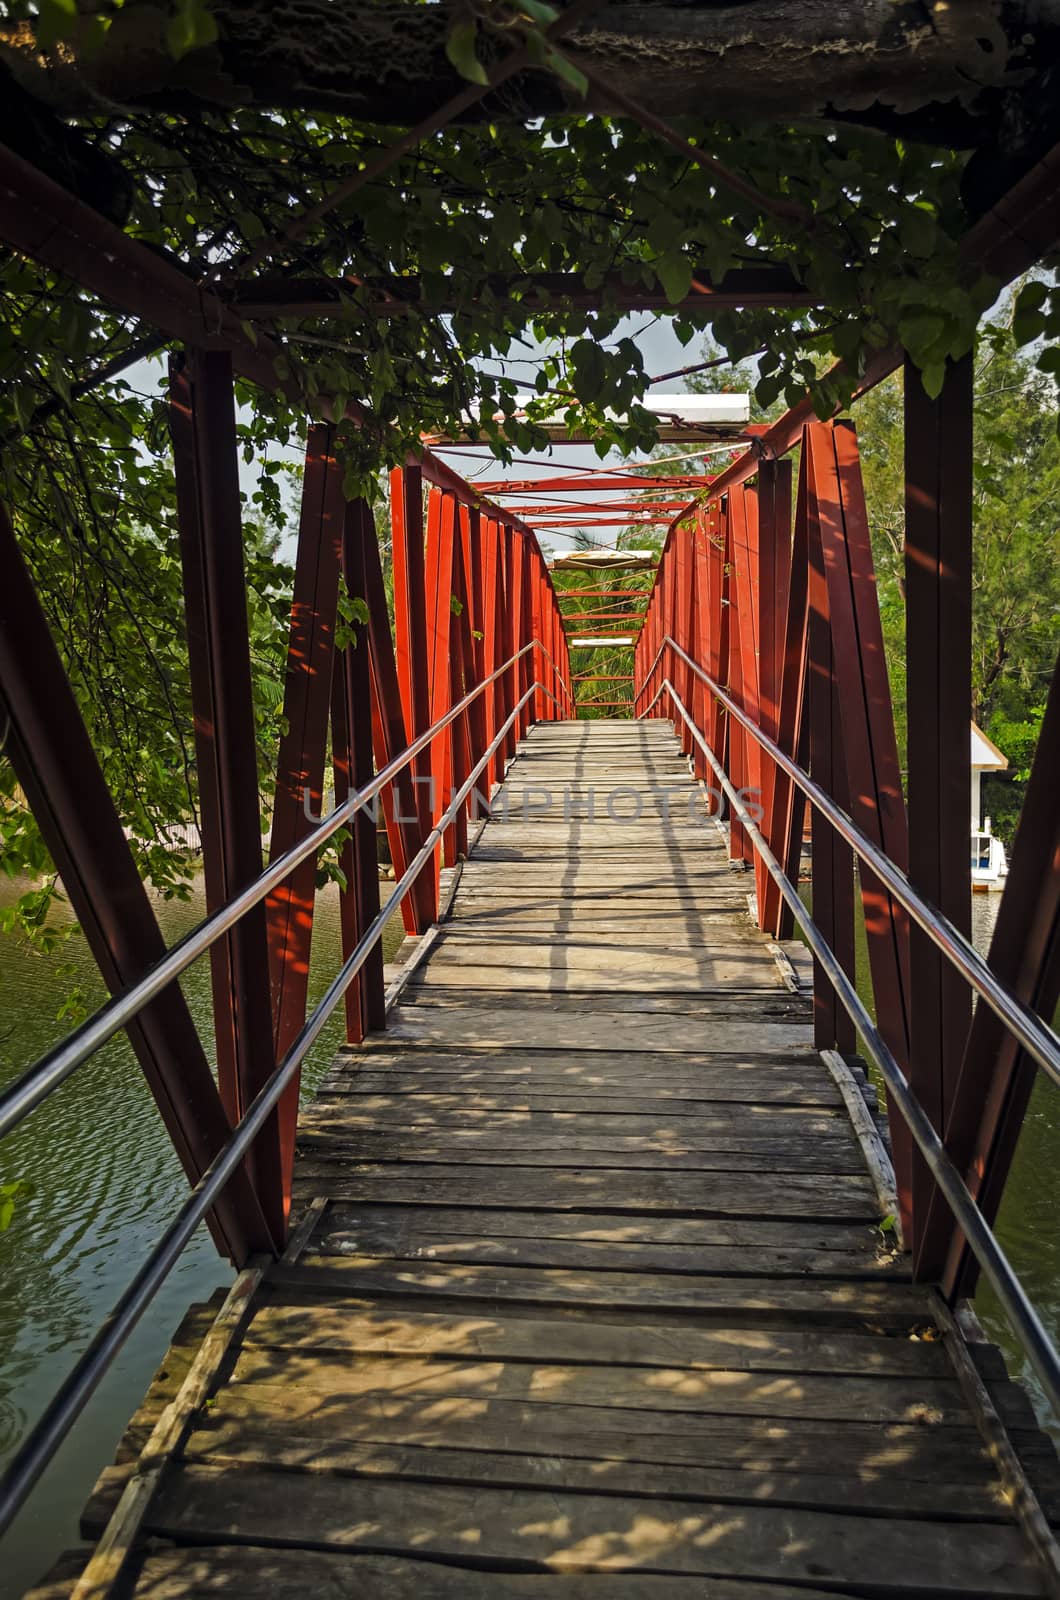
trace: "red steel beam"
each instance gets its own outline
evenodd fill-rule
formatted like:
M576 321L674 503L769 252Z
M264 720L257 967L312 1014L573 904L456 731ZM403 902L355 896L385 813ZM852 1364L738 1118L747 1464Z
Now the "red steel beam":
M164 941L28 571L22 559L7 512L0 505L0 685L7 721L6 751L104 981L112 994L135 985L165 953ZM186 1175L194 1184L222 1149L231 1129L180 985L176 981L128 1023L127 1034ZM211 1230L220 1248L238 1265L255 1252L273 1250L273 1239L245 1169L240 1167L211 1216Z
M695 474L667 476L654 476L632 473L624 474L601 471L599 475L590 470L575 475L571 474L547 478L511 480L476 480L474 487L481 494L491 496L574 492L584 494L590 493L656 489L666 491L706 489L713 483L713 475Z
M785 612L781 619L783 647L779 663L780 677L777 740L784 752L804 766L809 761L808 723L804 716L808 663L809 602L808 461L805 451L801 457ZM805 796L783 771L775 771L770 808L767 817L769 846L792 882L798 884L805 813ZM761 923L779 938L791 938L795 921L772 878L768 880L763 897Z
M828 508L826 482L818 495L812 460L809 472L807 605L808 609L807 706L809 769L814 779L846 809L848 803L838 671L841 664L831 623L829 587L823 550L821 521ZM828 821L815 807L811 813L812 883L813 918L846 974L855 976L854 858L851 848L842 841ZM834 1049L846 1054L855 1049L856 1036L852 1021L820 965L815 960L813 990L814 1042L818 1049ZM844 658L843 671L850 665Z
M399 756L408 744L379 550L373 522L360 547L367 610L373 718L372 731L376 763L381 769ZM380 796L393 865L399 879L418 852L426 832L420 810L420 796L413 782L413 764L404 765ZM429 870L423 870L400 905L406 933L422 934L433 920L433 885Z
M390 477L395 648L397 672L406 731L406 743L423 734L431 724L427 636L422 474L418 464L392 470ZM425 838L432 827L431 751L428 746L412 761L411 772L421 838ZM412 890L421 932L437 917L437 887L433 873L423 872Z
M336 806L345 803L351 792L365 786L373 776L370 635L367 625L359 625L345 649L333 653L332 704L332 748ZM347 960L380 910L375 821L368 807L353 816L339 858L346 885L340 888L340 929L343 960ZM370 1033L385 1029L385 999L382 944L378 941L344 995L347 1042L358 1044ZM342 584L347 595L368 605L366 549L369 542L375 548L376 538L371 509L360 499L346 504L342 552Z
M828 588L828 601L852 816L859 826L902 870L908 870L908 833L868 524L853 425L815 423L807 427L804 448L810 454L812 493L816 500ZM907 1070L909 1055L909 918L864 865L860 875L875 1006L880 1031L903 1071ZM891 1118L892 1142L904 1232L911 1237L911 1137L902 1118Z
M758 491L759 520L758 541L759 582L758 587L759 689L760 720L763 728L773 739L778 735L784 642L784 631L791 558L791 462L764 461L759 470ZM771 839L776 772L774 764L763 756L760 765L761 806L763 811L762 830ZM770 887L774 883L756 851L755 859L756 897L760 928L769 928Z
M332 426L316 423L308 431L283 708L287 729L280 742L269 857L272 862L299 842L312 826L310 816L320 816L332 681L332 667L345 512L342 468L334 453ZM283 885L267 899L276 1060L287 1053L305 1020L315 895L316 861L312 855L294 869ZM289 1208L298 1104L298 1074L278 1102L285 1210Z
M227 352L194 352L170 360L170 416L190 672L207 910L216 911L259 877L262 869L260 794L246 596L232 366ZM266 907L259 903L209 949L218 1082L227 1117L233 1125L244 1115L274 1065ZM255 1144L248 1167L276 1245L282 1247L285 1227L278 1119L274 1113Z
M1060 658L1053 677L988 958L992 971L1043 1018L1052 1019L1060 997L1060 780ZM995 1220L1038 1069L982 1000L976 1006L945 1136L946 1145L989 1222ZM945 1259L942 1287L951 1299L973 1293L979 1270L942 1199L935 1195L929 1213L921 1256L926 1264Z
M948 367L939 397L928 398L914 363L905 361L905 551L908 791L910 877L914 887L967 937L971 937L971 892L968 857L968 800L971 776L969 725L971 717L972 602L973 361L971 355ZM970 987L914 923L910 930L910 1085L938 1132L943 1133L951 1113L972 1014ZM935 1282L945 1264L938 1254L931 1261L923 1254L923 1236L934 1187L927 1165L915 1154L912 1181L912 1237L909 1242L917 1275Z
M453 496L433 487L428 496L426 563L427 629L426 637L430 692L430 723L438 722L460 697L459 666L455 656L454 617L457 505ZM444 813L460 780L458 775L463 745L463 726L460 718L437 733L430 743L430 768L433 788L432 813L435 824ZM467 848L466 814L462 809L446 828L436 854L437 868L454 865Z

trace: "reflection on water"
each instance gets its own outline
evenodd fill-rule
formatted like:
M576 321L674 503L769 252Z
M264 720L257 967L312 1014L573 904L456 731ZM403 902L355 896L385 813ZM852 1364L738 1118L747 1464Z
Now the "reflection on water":
M123 1037L115 1038L0 1145L0 1182L27 1179L33 1190L19 1199L12 1226L0 1236L0 1460L4 1464L165 1226L185 1193L187 1185L131 1050ZM77 1518L99 1470L112 1459L119 1435L142 1395L188 1305L231 1279L229 1266L220 1260L204 1228L199 1231L4 1543L0 1588L2 1600L21 1595L61 1550L77 1542ZM55 977L59 962L71 962L93 1008L105 995L84 942L76 935L57 958L36 956L9 939L0 939L0 1083L8 1082L67 1031L54 1015L69 979ZM337 892L332 885L320 894L313 943L311 1000L319 996L340 960ZM186 973L181 983L204 1040L211 1040L209 962L203 958ZM157 904L166 942L174 941L206 914L201 882L189 902ZM310 1056L302 1082L311 1089L341 1039L341 1016L335 1015Z

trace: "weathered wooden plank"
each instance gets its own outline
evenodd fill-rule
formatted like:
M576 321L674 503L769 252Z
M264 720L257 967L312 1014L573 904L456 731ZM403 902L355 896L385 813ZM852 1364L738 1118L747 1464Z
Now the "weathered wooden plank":
M134 1592L135 1600L204 1600L208 1597L238 1594L241 1600L304 1600L307 1593L336 1600L456 1600L579 1600L688 1600L688 1580L642 1573L563 1578L562 1597L557 1595L555 1576L478 1570L466 1566L370 1555L241 1545L227 1548L161 1550L149 1556ZM828 1597L821 1591L723 1581L711 1584L710 1600L835 1600L835 1590Z
M850 1476L872 1485L892 1476L909 1483L982 1484L993 1479L989 1454L974 1426L928 1427L915 1423L879 1424L639 1410L632 1417L621 1408L568 1405L560 1399L545 1405L489 1398L425 1406L409 1396L376 1406L348 1401L341 1390L323 1407L317 1396L280 1383L226 1387L198 1421L204 1431L250 1422L270 1425L275 1439L295 1434L318 1441L374 1441L381 1444L412 1443L427 1447L515 1451L523 1454L606 1459L741 1471ZM1056 1456L1040 1431L1013 1433L1022 1455L1037 1465L1045 1461L1050 1483L1056 1484Z
M426 1405L460 1398L473 1403L482 1399L516 1400L531 1405L606 1406L658 1414L746 1416L840 1422L920 1424L926 1428L969 1425L971 1419L957 1379L762 1372L743 1369L623 1366L605 1363L506 1362L483 1358L418 1358L366 1355L335 1357L316 1351L287 1351L279 1362L274 1348L243 1347L228 1385L296 1384L303 1396L317 1395L320 1404L339 1391L351 1402L362 1395L366 1404L385 1405L390 1397ZM1003 1406L1014 1385L999 1385Z
M340 1230L377 1221L394 1226L401 1224L476 1237L588 1241L614 1245L639 1243L694 1248L727 1247L742 1251L763 1248L798 1248L821 1252L876 1256L880 1242L878 1231L868 1224L817 1224L771 1219L680 1217L651 1214L640 1216L609 1213L483 1209L472 1207L432 1207L427 1211L390 1204L372 1207L347 1205L335 1200L327 1205L313 1238L318 1241L333 1227Z
M363 1118L397 1111L403 1118L419 1111L429 1117L445 1112L516 1112L568 1119L568 1123L589 1117L604 1131L637 1133L669 1128L678 1133L677 1123L692 1122L685 1132L772 1130L781 1134L786 1129L805 1137L836 1134L844 1148L854 1137L840 1109L786 1102L769 1104L711 1101L691 1091L678 1091L656 1100L647 1092L634 1096L625 1088L580 1094L573 1088L561 1092L534 1079L526 1085L517 1084L492 1093L474 1092L446 1083L424 1092L412 1091L397 1095L352 1085L341 1106L331 1098L314 1102L306 1111L303 1129L318 1123L337 1125L348 1115ZM633 1118L635 1123L615 1120Z
M864 1171L864 1161L856 1146L834 1155L788 1142L771 1146L765 1141L747 1151L717 1139L715 1148L667 1148L665 1144L625 1143L617 1136L597 1147L582 1139L549 1139L545 1132L531 1135L515 1133L466 1134L459 1127L431 1132L429 1127L396 1133L389 1137L373 1130L342 1136L324 1130L300 1135L299 1147L305 1161L305 1177L326 1177L330 1169L325 1163L338 1159L355 1165L358 1171L375 1171L383 1164L390 1164L405 1177L402 1167L455 1162L471 1167L515 1166L521 1169L659 1171L689 1173L857 1174Z
M277 1267L272 1282L292 1290L348 1292L362 1298L389 1295L433 1294L456 1301L485 1300L535 1306L599 1307L630 1313L699 1312L734 1318L752 1314L895 1328L924 1319L924 1293L901 1282L815 1279L812 1283L784 1278L692 1275L495 1266L489 1263L399 1262L380 1257L350 1260L307 1254L297 1267Z
M709 1037L722 1022L748 1029L758 1025L766 1042L757 1046L764 1054L772 1038L764 1030L783 1024L803 1030L793 1037L788 1050L811 1047L812 1041L807 997L784 989L716 990L703 995L694 991L646 992L613 987L608 991L588 989L565 995L542 990L523 990L513 994L503 989L490 989L487 995L441 985L436 988L405 989L400 1004L407 1010L480 1010L491 1014L500 1011L548 1012L555 1017L604 1014L685 1019L685 1040ZM525 1047L535 1049L547 1047L547 1038L531 1035L522 1040ZM465 1047L474 1048L475 1040L470 1036L459 1042ZM746 1038L741 1053L755 1047ZM484 1043L490 1044L488 1031Z
M705 971L689 973L658 970L654 965L643 965L630 970L616 970L603 963L594 969L566 968L559 966L502 965L464 965L451 963L419 968L410 981L412 988L430 990L437 988L490 992L497 989L507 992L539 992L551 994L611 993L617 985L636 993L699 995L729 992L737 985L757 992L782 988L778 970L756 972L741 969L738 962L718 962Z
M298 1174L299 1196L320 1193L320 1180L327 1181L326 1192L332 1199L378 1201L386 1194L394 1203L491 1205L506 1209L517 1207L667 1212L681 1214L794 1217L830 1221L874 1221L878 1213L875 1193L868 1177L794 1174L772 1177L747 1173L737 1182L724 1175L655 1172L588 1171L522 1168L461 1168L459 1164L425 1164L403 1176L391 1168L351 1170L345 1161L314 1161L314 1175L309 1176L304 1162Z
M487 1008L464 1004L452 1007L399 1005L388 1020L388 1038L457 1046L473 1041L492 1048L523 1047L536 1040L552 1049L603 1050L612 1052L620 1048L658 1052L700 1050L707 1041L700 1032L690 1029L684 1013L639 1015L634 1011L568 1010L546 1013L523 1006L507 1008L493 1007ZM708 1041L715 1054L787 1054L810 1042L806 1023L734 1017L712 1022Z
M639 1568L698 1576L856 1585L870 1570L875 1592L976 1597L1041 1595L1040 1579L1019 1533L1006 1527L866 1518L747 1505L734 1517L730 1508L692 1501L659 1501L422 1483L412 1495L399 1484L362 1477L352 1498L348 1483L332 1475L230 1471L189 1464L169 1478L150 1514L150 1531L164 1537L253 1540L411 1555L424 1552L459 1561L473 1549L478 1564L518 1561L557 1571L619 1571Z
M840 1477L816 1473L755 1472L737 1468L713 1468L684 1464L678 1467L623 1458L562 1457L496 1450L330 1440L277 1428L268 1419L229 1417L208 1419L202 1431L188 1442L186 1459L216 1466L235 1464L453 1483L482 1482L494 1487L562 1489L657 1499L705 1500L736 1506L751 1502L798 1508L869 1512L874 1515L936 1517L969 1522L1011 1522L1011 1511L1001 1489L983 1466L983 1482L958 1484L907 1482L893 1475L881 1480L873 1475ZM1051 1489L1046 1498L1050 1506L1060 1504L1060 1494Z
M947 1379L954 1371L941 1341L910 1337L908 1330L892 1336L845 1330L776 1326L730 1327L652 1319L641 1323L613 1323L595 1316L584 1320L527 1316L392 1310L346 1299L339 1303L293 1302L272 1294L259 1305L244 1339L245 1349L257 1346L341 1355L470 1356L486 1359L609 1363L650 1368L681 1365L693 1371L701 1368L784 1374L818 1374ZM993 1381L1005 1376L999 1351L986 1345L987 1372Z
M659 1100L691 1097L715 1101L764 1105L795 1103L839 1108L843 1103L835 1084L822 1070L819 1059L792 1057L783 1061L727 1059L725 1064L689 1053L678 1058L647 1054L592 1054L531 1052L415 1051L408 1048L340 1056L318 1089L307 1111L323 1097L368 1091L395 1094L448 1088L494 1090L530 1089L551 1094L629 1093L631 1088L643 1093L649 1086Z
M850 1253L762 1245L750 1251L745 1247L602 1242L541 1237L492 1237L484 1232L476 1237L466 1233L451 1235L431 1223L420 1233L413 1228L389 1229L376 1226L333 1228L315 1239L307 1257L341 1256L370 1263L374 1259L426 1260L468 1265L487 1264L582 1271L651 1272L805 1279L816 1275L837 1278L907 1279L910 1271L899 1256L872 1253L853 1258Z

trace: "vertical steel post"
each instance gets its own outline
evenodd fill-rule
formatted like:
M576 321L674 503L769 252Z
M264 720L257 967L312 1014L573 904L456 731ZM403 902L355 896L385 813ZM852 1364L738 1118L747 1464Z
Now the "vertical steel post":
M462 694L459 659L454 657L454 600L460 603L455 591L457 507L453 496L433 487L428 496L426 567L427 621L427 646L431 700L428 726L447 712ZM430 743L433 796L432 806L435 822L444 813L459 782L458 766L462 764L464 745L463 719L459 718L437 734ZM467 848L466 813L463 807L446 828L436 855L437 865L453 866Z
M345 507L341 467L333 452L333 428L317 423L308 429L284 698L285 733L280 740L269 861L279 858L303 837L321 811ZM287 1052L305 1021L315 896L316 861L312 856L298 865L267 901L276 1060ZM285 1215L289 1205L298 1109L299 1083L297 1074L278 1103Z
M693 558L691 525L681 522L673 531L673 586L672 635L683 650L693 655L692 622ZM678 657L673 657L671 675L683 703L691 709L693 675L690 668ZM691 731L682 718L677 729L683 753L689 755L694 747Z
M516 612L518 592L516 573L517 538L513 526L506 522L502 528L504 600L500 618L501 622L500 657L501 662L509 661L515 652L518 627ZM503 675L504 721L510 716L518 698L518 667L513 663ZM509 759L514 758L518 734L514 723L507 734L503 748L505 756Z
M912 885L970 938L971 892L969 868L970 721L971 717L973 359L970 353L959 362L948 364L942 390L935 400L928 397L914 363L905 363L906 601L909 862ZM951 1111L971 1019L969 986L915 924L910 931L910 1084L938 1131L943 1133ZM934 1186L925 1163L914 1158L912 1184L912 1250L916 1272L929 1267L923 1256L923 1233ZM943 1265L937 1259L929 1265L932 1278Z
M332 739L336 805L341 805L352 791L364 787L373 777L370 624L357 624L354 639L334 655L332 714ZM343 959L347 959L380 910L375 818L371 807L356 812L339 857L347 885L340 892L340 919ZM376 945L345 995L347 1041L358 1044L366 1035L385 1028L385 998L382 943ZM347 596L369 605L369 548L378 560L375 527L371 509L362 498L346 505L342 552L342 579Z
M803 442L811 457L811 490L816 502L826 574L847 775L854 820L904 871L908 865L908 834L868 525L853 426L846 423L808 425ZM909 918L864 866L860 878L876 1013L881 1033L902 1069L908 1066ZM911 1138L902 1117L891 1118L892 1144L904 1232L911 1238Z
M378 542L370 527L363 542L365 597L368 610L368 629L373 716L372 725L376 764L386 766L406 748L407 739ZM417 789L413 782L412 764L402 767L389 787L380 795L395 873L400 878L418 851L424 837ZM422 935L436 918L433 873L427 868L423 869L400 906L406 933Z
M811 776L843 807L846 803L842 732L836 677L836 659L830 622L828 589L821 543L818 502L811 496L808 523L808 659L807 670L809 759ZM854 912L854 860L851 848L843 843L825 817L814 807L811 816L813 918L848 976L855 975ZM814 1041L817 1048L852 1052L856 1043L854 1026L819 964L814 963Z
M261 812L242 533L232 365L227 352L194 352L170 357L170 413L191 685L207 911L216 911L262 873ZM266 907L258 905L209 950L219 1090L230 1123L240 1120L274 1066ZM285 1228L278 1119L274 1114L256 1143L248 1166L275 1243L281 1247Z
M425 559L422 471L417 465L395 468L390 474L395 653L407 741L411 742L430 726L430 692L428 678ZM432 827L432 787L431 750L428 746L412 762L412 779L422 839ZM417 883L417 914L420 920L433 921L437 913L437 887L430 874L423 873Z
M760 463L758 498L758 578L759 703L761 726L774 739L779 731L786 616L791 556L791 463L786 461L767 460ZM756 897L760 929L769 929L779 893L756 853ZM777 772L773 763L763 756L760 763L762 827L768 839L774 836L774 802Z
M808 462L805 451L801 457L795 522L786 595L786 613L782 620L783 638L777 741L789 757L803 764L808 760L808 731L803 714L808 665ZM770 846L792 883L799 882L805 801L801 791L781 770L774 774ZM763 895L762 927L774 932L778 938L791 938L795 920L771 878Z
M744 484L733 490L729 497L732 573L730 591L738 620L740 696L741 708L756 722L761 722L759 679L759 608L760 604L758 510L756 492ZM756 805L760 799L762 760L757 742L741 729L732 728L729 738L738 740L744 776L742 785ZM742 830L744 862L753 866L756 857L753 846Z

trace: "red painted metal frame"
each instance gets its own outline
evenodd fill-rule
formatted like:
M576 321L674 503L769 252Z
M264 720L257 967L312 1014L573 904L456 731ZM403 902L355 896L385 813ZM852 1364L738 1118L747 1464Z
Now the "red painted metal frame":
M335 804L342 805L352 791L364 787L373 776L371 627L362 623L344 649L333 653L331 716ZM347 959L378 914L380 905L375 823L370 808L355 813L338 858L346 883L340 890L340 922L343 960ZM368 575L371 552L378 561L375 527L370 507L360 498L346 504L342 544L342 578L345 594L369 607L370 589ZM370 1033L384 1029L386 1020L382 943L378 942L345 994L346 1036L349 1043L359 1043Z
M170 410L195 737L196 761L207 911L217 910L262 873L261 811L242 534L232 365L226 352L192 352L170 362ZM244 1114L274 1067L268 940L265 906L259 904L210 949L218 1085L227 1116L233 1127ZM256 1142L248 1167L275 1243L284 1239L279 1124L274 1115Z
M308 429L283 710L288 730L280 740L269 859L273 861L305 836L313 817L321 814L345 509L342 468L333 451L334 429L321 423ZM293 870L285 885L267 898L276 1060L285 1055L305 1021L315 895L316 864L312 856ZM297 1075L278 1105L285 1216L289 1208L299 1090Z
M365 603L367 607L372 714L372 736L376 765L381 768L392 762L408 747L381 561L373 522L361 544L364 572ZM417 791L413 784L411 767L404 766L379 798L396 875L400 878L420 848L425 835L419 813ZM433 887L423 903L422 879L431 875L423 871L401 903L401 911L406 932L412 935L422 934L431 923L423 918L433 907Z
M426 641L427 636L422 474L419 465L393 469L390 476L395 650L398 682L404 718L406 743L422 734L431 724ZM432 825L430 749L426 749L413 760L411 778L421 838L425 838ZM417 932L425 930L437 917L437 886L431 873L421 873L412 892Z
M700 659L752 719L775 729L783 747L798 760L808 756L811 771L872 839L903 868L908 858L908 837L867 520L853 429L849 425L812 423L804 429L798 510L789 563L790 480L775 464L764 474L759 495L739 478L695 513L705 535L704 555L694 569L692 608L674 602L674 577L681 537L679 524L668 534L636 657L642 693L666 635ZM794 882L798 876L804 806L789 780L767 773L756 745L709 698L703 710L705 736L737 789L760 789L765 834ZM907 918L868 871L860 882L880 1030L901 1066L908 1062L909 947ZM814 909L845 970L854 972L854 871L852 855L819 816L814 818ZM855 1041L845 1013L819 970L815 982L815 1030L818 1044L850 1051ZM909 1225L911 1200L910 1142L904 1121L893 1133L903 1220ZM759 906L761 926L791 932L778 896L764 884ZM730 855L749 860L744 829L730 819ZM762 597L762 540L768 540L769 597ZM767 689L763 696L762 654L766 659ZM775 605L778 589L787 603L783 611Z
M463 688L455 629L454 601L460 603L456 592L457 550L457 505L454 497L433 487L428 493L426 559L426 642L430 696L429 724L439 720L462 696ZM463 719L459 718L437 734L430 744L430 769L432 776L432 819L435 824L448 807L452 793L466 775L463 769L466 748ZM460 811L447 826L435 854L436 876L442 866L453 866L467 850L466 812Z
M165 952L165 944L114 804L5 510L0 506L0 688L7 716L6 751L107 988L114 993L136 984ZM225 1144L231 1128L179 983L175 982L128 1024L127 1033L183 1169L194 1184ZM255 1251L270 1251L274 1241L247 1173L241 1168L212 1217L211 1230L220 1250L240 1265Z
M1060 998L1060 781L1060 659L1052 681L988 959L993 971L1042 1017L1052 1019ZM1012 1039L989 1007L980 1002L976 1007L946 1129L946 1144L988 1220L996 1217L1038 1069ZM926 1268L943 1262L942 1285L950 1299L973 1293L979 1267L936 1196L923 1232L922 1258Z
M835 644L831 623L828 586L820 523L820 508L814 495L812 457L810 471L811 514L808 531L808 562L807 697L809 773L845 808L847 804L842 727ZM854 853L841 841L826 818L814 808L811 814L812 878L812 915L847 976L855 974ZM818 1048L852 1052L855 1045L854 1026L819 964L814 962L814 1041Z
M905 414L906 546L905 550L908 789L910 876L913 885L967 937L971 935L968 817L971 771L969 729L972 692L972 567L973 361L971 355L948 367L940 396L928 398L915 365L907 361L904 386ZM969 986L915 924L910 931L910 1084L938 1132L944 1132L951 1115L972 1013ZM924 1161L915 1155L912 1180L912 1249L915 1269L920 1277L937 1278L944 1264L939 1254L929 1261L922 1238L935 1186Z

